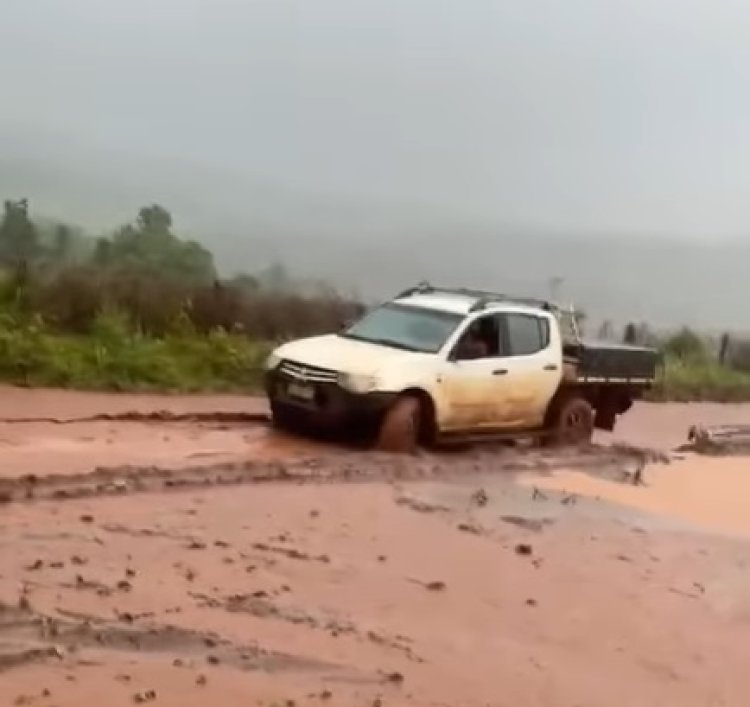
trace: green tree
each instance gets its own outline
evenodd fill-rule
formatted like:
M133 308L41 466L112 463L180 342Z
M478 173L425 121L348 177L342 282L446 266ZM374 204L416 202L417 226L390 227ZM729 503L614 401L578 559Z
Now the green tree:
M180 240L172 231L172 218L170 213L160 205L155 204L141 209L134 223L125 225L110 239L99 239L94 254L94 262L101 266L130 270L145 271L161 278L168 277L186 282L203 284L214 280L216 273L212 254L197 242Z
M63 263L67 261L70 255L73 243L73 234L71 228L64 224L60 224L56 226L54 234L54 240L52 248L52 253L53 257L56 262Z
M0 228L0 262L6 265L17 266L21 263L29 264L41 254L41 249L37 230L29 217L29 204L27 198L16 201L8 200L4 202L4 213Z
M664 349L665 353L685 361L703 361L707 359L708 353L706 345L703 339L693 331L687 327L683 327L681 330L672 336L665 342Z
M105 267L111 264L112 260L111 256L112 246L112 241L106 238L102 237L97 239L93 255L93 263L99 266Z

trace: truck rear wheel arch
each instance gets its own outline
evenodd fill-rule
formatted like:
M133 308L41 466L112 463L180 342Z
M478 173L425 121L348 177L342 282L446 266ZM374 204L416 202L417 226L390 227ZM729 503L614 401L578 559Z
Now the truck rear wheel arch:
M582 390L568 389L555 396L548 409L545 424L547 432L547 442L554 445L583 444L590 442L593 432L595 421L595 409Z
M617 416L627 412L632 406L634 401L639 395L639 391L632 386L624 385L573 385L560 387L549 406L544 426L548 427L553 424L554 416L558 410L562 400L577 397L586 400L593 409L595 414L594 421L595 428L610 431L614 429Z

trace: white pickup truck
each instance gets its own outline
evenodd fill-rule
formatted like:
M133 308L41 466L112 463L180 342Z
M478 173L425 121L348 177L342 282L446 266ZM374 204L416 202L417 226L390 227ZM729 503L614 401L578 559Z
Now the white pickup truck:
M342 332L289 342L275 350L266 363L266 388L275 424L286 427L302 424L350 426L363 422L375 424L380 449L391 451L413 451L418 445L491 436L537 436L550 442L580 444L590 440L595 427L612 430L616 420L654 381L659 355L650 349L581 341L572 317L550 303L473 290L436 288L424 283L402 293L396 298L370 311Z

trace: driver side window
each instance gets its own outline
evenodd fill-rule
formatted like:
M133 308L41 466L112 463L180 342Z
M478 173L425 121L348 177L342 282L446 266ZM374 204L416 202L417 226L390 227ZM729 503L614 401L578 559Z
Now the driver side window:
M453 351L453 359L459 361L494 358L503 356L501 321L499 315L488 315L475 320L468 326L459 339Z

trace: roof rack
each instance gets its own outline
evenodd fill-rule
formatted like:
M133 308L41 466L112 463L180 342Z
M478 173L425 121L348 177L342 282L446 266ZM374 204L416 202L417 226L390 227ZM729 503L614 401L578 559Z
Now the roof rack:
M547 311L561 311L558 306L546 300L534 298L520 297L489 291L466 288L454 288L436 287L427 282L422 282L400 293L397 298L406 298L418 294L430 294L434 293L453 294L476 298L476 302L470 308L471 312L482 310L492 303L504 302L518 304L540 308Z

